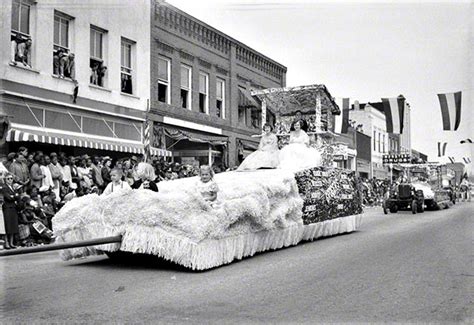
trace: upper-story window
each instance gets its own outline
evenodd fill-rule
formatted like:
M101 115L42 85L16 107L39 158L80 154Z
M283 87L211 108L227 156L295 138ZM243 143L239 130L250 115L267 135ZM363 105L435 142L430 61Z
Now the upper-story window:
M31 51L32 39L30 33L30 23L31 1L13 0L12 5L12 15L11 38L11 63L15 66L19 62L26 66L31 67Z
M376 130L374 130L373 133L373 151L376 151L377 147L376 146L377 141L375 140L377 140L376 135Z
M158 59L158 101L163 103L170 104L171 103L170 99L171 77L170 73L171 67L171 61L167 58L160 56Z
M386 144L385 141L385 134L383 134L382 137L382 151L384 154L386 150L385 145Z
M91 26L90 31L90 83L101 87L105 87L105 83L106 79L105 77L107 69L105 62L105 51L104 46L107 33L106 31L95 26Z
M209 114L209 105L208 96L209 82L209 78L208 74L201 72L199 74L199 112Z
M121 43L121 92L129 94L133 94L133 57L134 43L126 39L122 38Z
M54 27L53 50L53 73L61 78L67 77L68 78L75 79L75 58L74 53L71 52L70 45L69 33L72 21L72 17L59 12L55 11L54 18Z
M216 81L216 112L217 116L223 118L224 120L226 116L225 107L225 81L221 79L218 78Z
M379 131L378 136L378 151L379 153L382 152L381 147L381 134Z
M182 108L191 109L192 97L192 68L188 66L184 65L181 65L181 106Z

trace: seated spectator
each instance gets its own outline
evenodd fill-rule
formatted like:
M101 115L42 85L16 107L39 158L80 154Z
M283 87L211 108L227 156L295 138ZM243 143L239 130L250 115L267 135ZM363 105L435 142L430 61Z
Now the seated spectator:
M178 178L178 175L175 173L173 171L171 167L170 167L166 169L164 177L164 181L166 181L173 180Z
M17 47L17 51L16 58L15 58L17 62L21 62L23 65L31 68L30 61L30 55L32 42L33 41L29 38L24 41L18 44Z
M33 186L32 186L27 190L27 194L29 198L37 203L37 204L40 208L43 207L43 203L40 195L39 194L39 190L37 187Z
M62 181L61 189L60 193L60 197L61 201L63 201L67 194L68 194L74 191L74 189L72 186L70 181ZM74 182L73 184L75 185Z
M64 204L65 203L73 199L78 197L82 197L84 194L84 190L82 188L78 187L73 191L69 193L65 196L63 202L64 200Z
M98 62L96 61L92 63L91 72L90 83L102 87L104 86L104 77L107 69L108 68L103 65L103 62Z

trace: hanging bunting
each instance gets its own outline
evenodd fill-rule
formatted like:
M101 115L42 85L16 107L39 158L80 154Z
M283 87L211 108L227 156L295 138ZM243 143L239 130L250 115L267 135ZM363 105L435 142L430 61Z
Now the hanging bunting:
M382 98L382 103L383 103L386 121L387 131L388 133L401 134L403 133L404 122L404 118L405 98L402 96L394 98Z
M468 143L472 144L473 142L470 138L466 138L468 139L461 140L460 143L463 144Z
M461 112L462 92L460 91L458 92L452 93L438 94L438 98L440 103L443 125L443 130L451 130L456 131L460 125L461 117Z
M438 157L446 156L445 155L447 144L447 142L441 143L442 142L438 142Z
M339 115L335 115L334 132L339 134L343 134L347 133L349 125L349 107L350 99L348 98L342 98L336 100L337 104L341 107L341 114Z

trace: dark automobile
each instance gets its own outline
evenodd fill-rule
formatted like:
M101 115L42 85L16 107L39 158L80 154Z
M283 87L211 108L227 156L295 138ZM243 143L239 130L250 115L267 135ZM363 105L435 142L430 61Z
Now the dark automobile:
M391 213L395 213L399 210L411 210L413 214L420 213L424 212L424 195L422 190L416 190L411 184L407 183L401 183L390 191L388 196L384 201L382 205L384 213L387 214L389 210Z

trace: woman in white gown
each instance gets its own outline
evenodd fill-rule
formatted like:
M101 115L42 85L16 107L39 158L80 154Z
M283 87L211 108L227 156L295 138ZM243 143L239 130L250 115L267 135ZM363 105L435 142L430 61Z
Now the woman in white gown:
M263 125L263 133L259 145L258 150L250 154L241 164L237 170L240 171L250 170L254 170L262 168L275 168L279 166L279 162L278 140L276 135L272 133L272 127L268 124Z
M301 125L300 122L295 122L294 126L295 130L290 133L290 139L289 144L284 147L280 150L280 163L279 168L295 171L308 168L319 166L321 165L321 155L315 148L309 147L309 137L307 133L301 129Z

